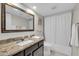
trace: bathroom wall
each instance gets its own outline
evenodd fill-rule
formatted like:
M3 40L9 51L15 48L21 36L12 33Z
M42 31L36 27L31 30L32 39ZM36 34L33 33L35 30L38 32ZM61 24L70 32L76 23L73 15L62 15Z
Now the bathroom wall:
M41 16L38 14L37 14L31 10L28 11L33 14L34 14L35 17L34 22L34 29L35 27L34 31L19 32L9 33L1 33L1 3L0 5L0 40L4 40L5 39L17 37L22 36L33 34L39 33L38 30L39 26L38 28L38 21L39 17L43 17ZM19 4L13 4L21 8L27 10L25 9L29 9L30 8L26 8L22 6L22 5L18 3ZM42 26L42 25L41 24L41 26Z
M73 11L73 24L78 23L79 23L79 4L76 4L76 5ZM72 50L72 55L79 56L79 48L73 47Z

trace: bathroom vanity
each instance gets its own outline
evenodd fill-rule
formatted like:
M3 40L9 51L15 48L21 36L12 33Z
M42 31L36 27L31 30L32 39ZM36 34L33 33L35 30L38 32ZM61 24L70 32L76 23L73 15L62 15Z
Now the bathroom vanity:
M25 50L20 51L12 56L43 56L44 54L44 49L43 40L42 40L29 47L24 49Z
M34 38L32 40L30 39L19 42L19 40L17 44L16 42L18 41L15 41L19 39L14 40L12 39L8 40L10 39L6 40L2 41L4 40L0 41L0 56L43 56L44 54L44 39L40 39ZM22 43L25 42L28 44L26 44ZM27 42L31 42L29 43ZM19 43L20 43L20 44L19 45ZM23 44L24 44L24 45L23 46Z

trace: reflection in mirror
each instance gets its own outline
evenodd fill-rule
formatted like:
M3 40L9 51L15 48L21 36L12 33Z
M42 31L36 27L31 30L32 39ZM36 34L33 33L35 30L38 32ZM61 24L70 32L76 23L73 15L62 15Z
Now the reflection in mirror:
M22 10L19 10L8 5L4 6L6 7L6 30L26 30L33 29L33 16L30 15L21 11Z

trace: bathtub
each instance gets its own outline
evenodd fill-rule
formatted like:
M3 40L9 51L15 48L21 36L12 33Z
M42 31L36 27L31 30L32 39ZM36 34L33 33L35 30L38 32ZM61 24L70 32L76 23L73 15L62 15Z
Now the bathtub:
M71 56L71 47L58 45L59 44L52 44L48 42L44 42L44 56Z

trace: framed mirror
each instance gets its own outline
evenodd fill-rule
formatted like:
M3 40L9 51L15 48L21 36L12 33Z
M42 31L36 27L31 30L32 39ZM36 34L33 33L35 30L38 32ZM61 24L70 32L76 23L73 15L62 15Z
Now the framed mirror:
M1 6L1 31L2 33L11 32L16 32L29 31L34 31L34 15L28 13L24 10L14 5L10 5L5 3L2 3Z

